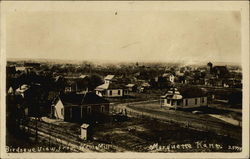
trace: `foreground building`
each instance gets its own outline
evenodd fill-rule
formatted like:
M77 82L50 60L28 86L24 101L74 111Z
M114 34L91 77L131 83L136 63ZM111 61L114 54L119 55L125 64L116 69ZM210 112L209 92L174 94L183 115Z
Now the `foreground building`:
M60 119L66 121L78 122L87 121L98 121L102 120L105 116L109 114L109 101L108 101L92 92L88 92L84 94L73 94L75 93L70 94L66 94L60 95L60 96L52 107L53 113L55 118Z
M178 88L172 88L163 96L161 96L161 98L160 103L161 107L165 107L177 109L178 108L191 108L196 107L207 106L207 96L201 89L194 87L196 88L190 87L183 87L183 88L176 89Z

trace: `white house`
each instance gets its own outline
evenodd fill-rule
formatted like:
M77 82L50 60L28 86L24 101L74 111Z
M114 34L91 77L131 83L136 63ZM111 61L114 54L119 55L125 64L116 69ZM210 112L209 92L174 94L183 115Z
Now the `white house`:
M16 71L18 71L25 72L26 71L26 67L22 66L16 66Z
M107 75L104 79L105 85L107 83L111 83L115 76L116 75Z
M18 95L22 95L24 98L24 92L28 90L28 89L31 87L25 84L24 84L22 85L18 88L17 88L15 92L17 96Z
M13 95L14 95L14 89L10 86L8 90L8 94Z
M126 86L129 91L131 91L131 92L136 90L136 85L131 83L129 84L126 85Z
M176 108L191 108L196 107L207 106L207 98L206 94L200 89L198 88L194 88L188 87L190 88L182 88L178 89L176 88L172 88L163 96L161 96L161 98L160 102L161 107L166 107L178 109Z
M128 91L129 90L125 89L125 86L113 83L105 83L97 87L96 88L95 90L97 95L105 97L123 97L124 95L128 95Z
M167 78L167 80L171 82L172 83L176 82L174 81L175 77L172 73L165 73L161 76Z

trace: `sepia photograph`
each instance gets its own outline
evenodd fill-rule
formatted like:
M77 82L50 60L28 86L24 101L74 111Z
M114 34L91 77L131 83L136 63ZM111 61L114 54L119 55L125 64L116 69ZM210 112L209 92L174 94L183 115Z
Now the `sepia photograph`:
M1 137L1 158L68 158L72 157L99 158L239 158L249 158L249 1L237 1L224 2L206 1L201 2L145 1L54 1L3 1L1 5Z

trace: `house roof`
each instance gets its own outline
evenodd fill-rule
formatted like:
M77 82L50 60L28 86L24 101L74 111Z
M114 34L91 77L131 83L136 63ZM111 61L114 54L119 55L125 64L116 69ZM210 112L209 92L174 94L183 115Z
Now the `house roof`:
M81 78L83 79L89 76L87 75L82 75L78 78Z
M14 91L11 85L8 90L8 93L13 93Z
M109 85L109 83L104 83L104 84L97 86L95 90L104 90L108 89Z
M106 80L112 80L113 79L115 75L108 75L103 79Z
M202 89L195 87L188 86L184 86L184 87L175 88L171 88L164 96L161 97L165 98L169 98L176 99L189 98L202 97L206 96L206 94Z
M20 70L21 71L25 71L26 69L26 67L22 66L16 66L16 71Z
M178 89L180 93L183 97L184 98L190 98L201 97L206 96L206 93L201 89L197 87L196 87L186 86L188 87L184 87L178 88Z
M146 87L150 87L150 84L148 82L144 82L141 86Z
M55 82L57 82L61 79L62 79L64 78L60 75L59 75L55 77L54 76Z
M96 104L109 103L109 101L97 95L93 92L87 92L83 94L76 94L72 93L68 94L64 94L60 95L60 98L61 100L65 107L66 106L75 106Z
M134 84L127 84L126 87L134 87L136 85Z
M161 76L164 77L169 77L174 75L171 73L165 73Z
M182 72L176 72L176 75L179 76L184 76L184 73Z
M226 66L215 66L212 68L214 73L217 73L218 71L222 74L227 74L228 72L228 70Z
M115 89L121 89L125 88L125 86L121 84L113 83L105 83L101 85L95 88L97 89L94 90L100 90Z
M22 86L16 89L17 94L18 93L22 93L26 91L31 87L25 84L22 85Z
M190 76L185 76L183 77L187 80L194 80L194 77Z

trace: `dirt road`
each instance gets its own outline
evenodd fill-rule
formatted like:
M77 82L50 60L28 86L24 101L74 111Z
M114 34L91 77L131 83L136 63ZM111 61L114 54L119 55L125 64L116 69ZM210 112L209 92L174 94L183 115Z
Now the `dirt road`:
M146 107L140 106L135 105L138 104L143 104L141 103L136 102L138 103L120 104L119 104L115 107L116 111L121 112L121 111L126 109L127 114L132 116L139 117L141 116L146 117L154 118L165 121L178 123L182 126L188 127L204 131L211 131L215 132L219 135L229 136L238 140L241 140L242 133L242 129L241 127L232 125L212 117L207 116L209 115L197 114L192 114L190 113L167 110L163 110L151 109ZM149 103L153 101L148 101L144 103Z

